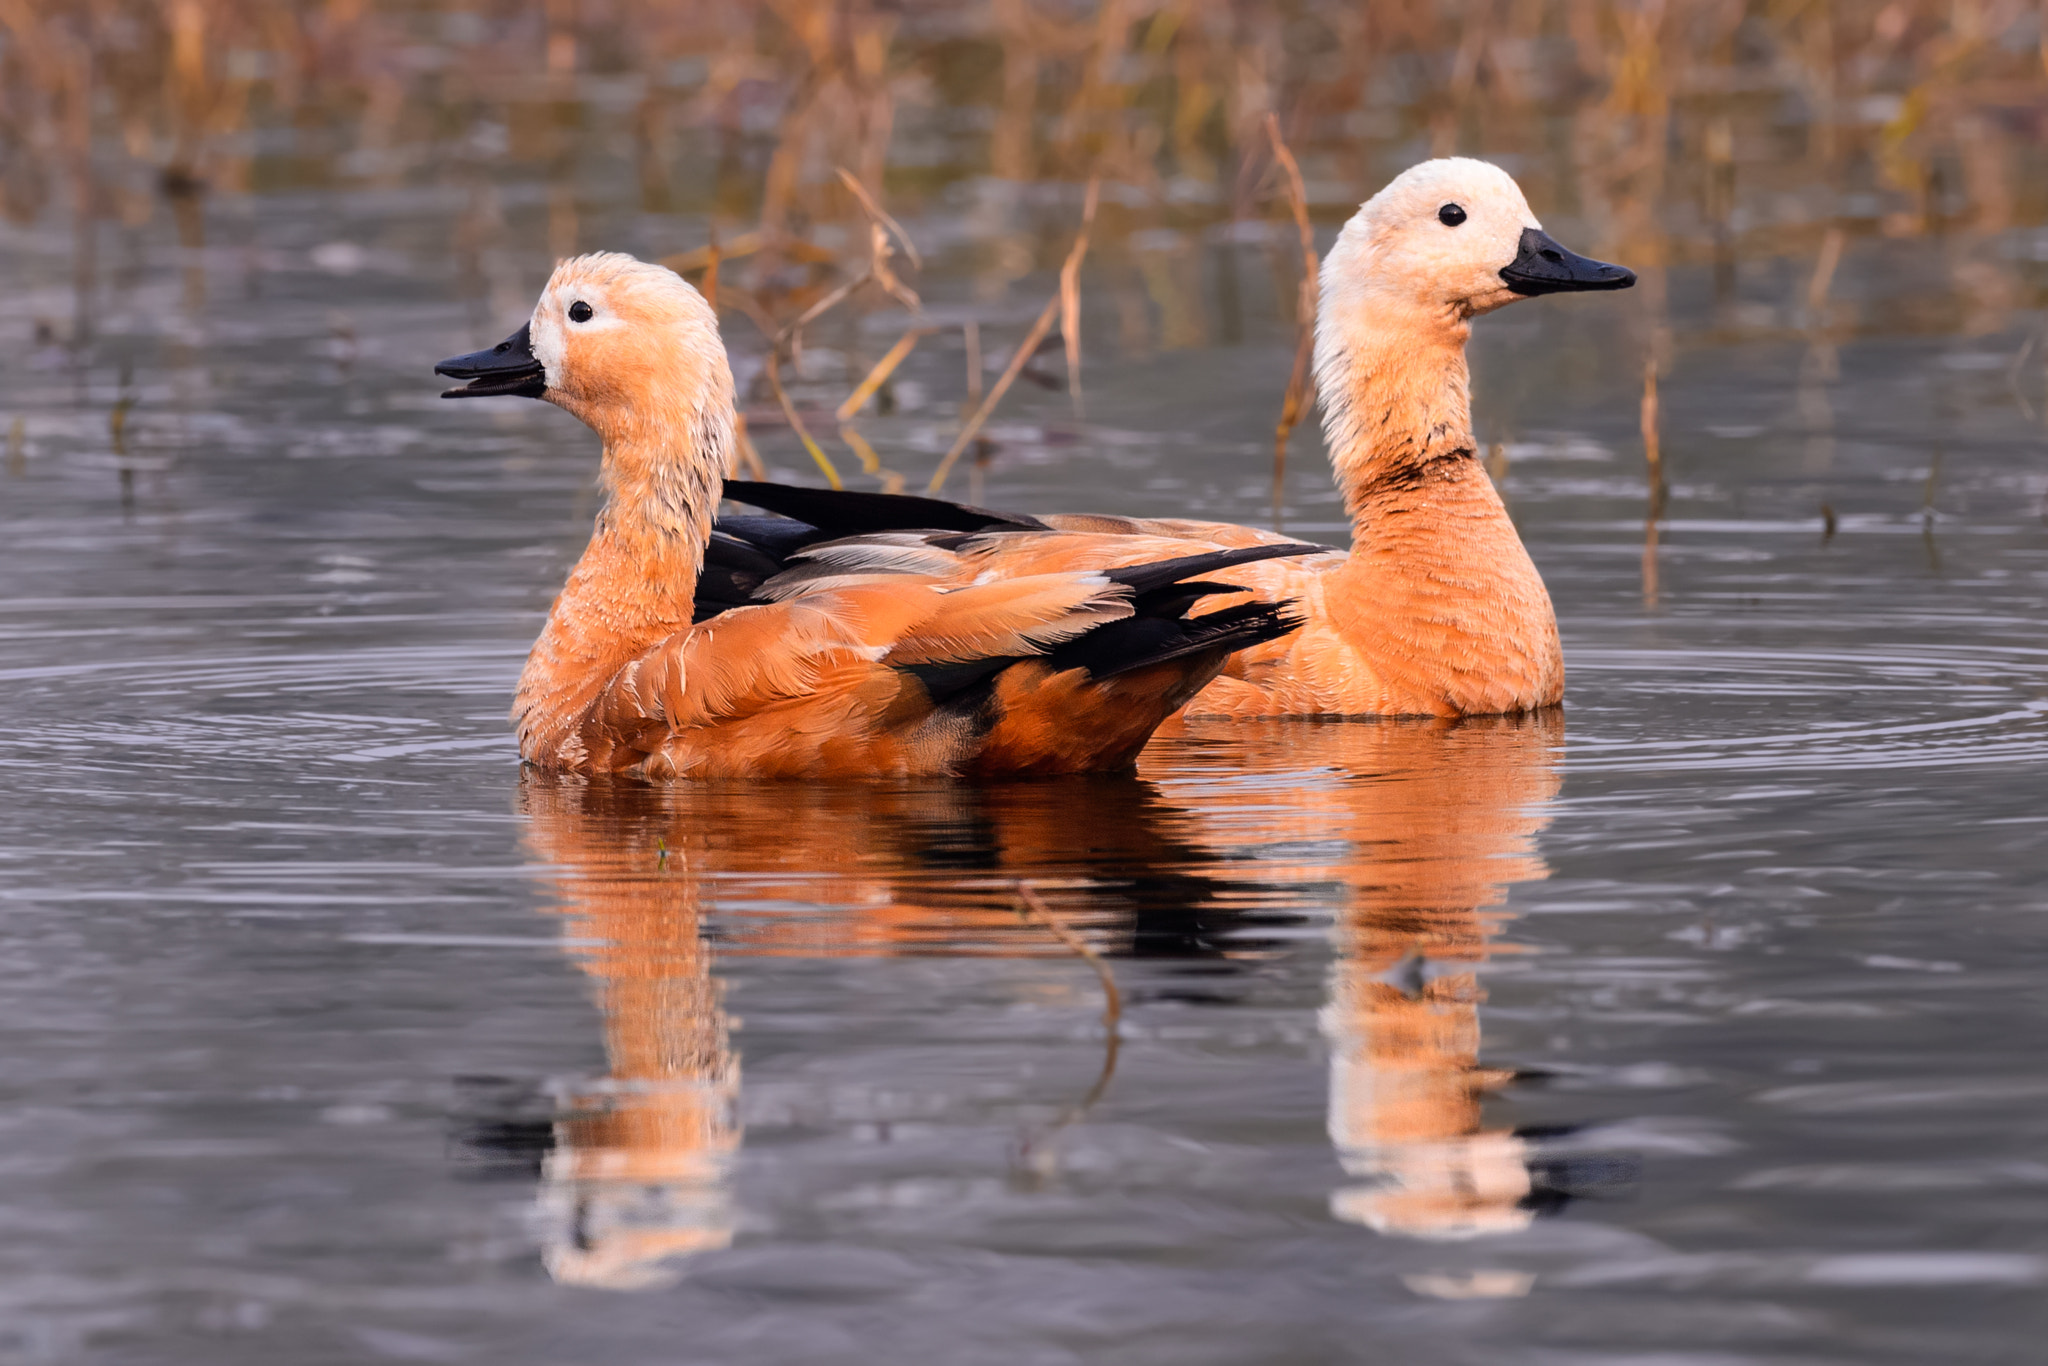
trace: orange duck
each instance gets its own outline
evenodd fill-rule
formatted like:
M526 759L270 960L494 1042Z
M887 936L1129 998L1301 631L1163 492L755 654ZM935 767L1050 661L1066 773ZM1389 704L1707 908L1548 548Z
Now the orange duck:
M1562 700L1564 671L1554 613L1546 588L1474 451L1465 347L1472 319L1530 295L1630 287L1633 272L1570 253L1545 234L1513 179L1490 163L1455 157L1413 166L1366 203L1345 227L1323 267L1315 356L1327 445L1353 527L1353 547L1233 569L1216 577L1267 597L1290 599L1307 624L1237 654L1188 707L1187 714L1235 717L1513 714L1555 705ZM1186 520L1067 515L989 521L969 556L973 572L1006 574L1122 564L1193 549L1279 548L1285 538L1247 526ZM832 494L735 481L727 496L808 521L827 533L839 524ZM865 530L890 525L875 495L853 495L859 505L847 515ZM930 500L910 499L897 526L923 525Z
M606 505L523 670L514 710L523 758L545 769L651 777L866 777L1030 775L1128 769L1155 728L1210 682L1232 652L1281 637L1298 624L1275 602L1243 602L1190 618L1187 610L1207 596L1244 590L1201 578L1216 570L1315 547L1267 544L1193 553L1185 542L1164 541L1169 553L1106 567L1075 553L1070 564L990 574L969 559L959 534L987 520L939 503L915 533L842 527L829 536L773 518L744 538L711 525L734 448L734 385L711 308L680 276L621 254L591 254L559 265L527 325L497 347L442 362L437 372L470 382L443 397L517 395L553 401L601 435Z

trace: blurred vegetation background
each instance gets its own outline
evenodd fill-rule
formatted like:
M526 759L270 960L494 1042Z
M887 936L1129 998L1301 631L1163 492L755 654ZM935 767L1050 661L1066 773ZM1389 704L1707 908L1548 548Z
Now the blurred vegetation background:
M634 250L715 278L721 310L753 321L760 349L875 261L861 186L967 285L940 321L953 328L1070 252L1090 179L1103 185L1087 251L1091 296L1127 351L1234 341L1250 297L1291 325L1305 264L1272 131L1294 150L1308 215L1324 235L1401 166L1431 154L1470 153L1500 161L1571 246L1634 266L1645 278L1626 314L1654 355L1669 349L1668 266L1710 267L1717 335L1850 335L1879 316L1829 298L1836 267L1861 238L1939 240L1947 287L1887 302L1882 326L1988 334L2037 302L2041 238L2009 231L2048 218L2041 135L2048 110L2048 2L2029 0L1048 0L759 0L0 0L0 208L15 225L70 227L77 316L46 323L47 340L79 346L89 335L105 227L169 223L195 263L217 206L248 195L436 191L450 197L455 275L483 331L523 311L549 259L602 246ZM1760 262L1799 269L1781 308L1743 301L1743 276ZM1244 246L1256 289L1215 268L1208 247ZM867 289L851 308L921 308L904 292ZM848 347L835 393L844 394L877 360Z

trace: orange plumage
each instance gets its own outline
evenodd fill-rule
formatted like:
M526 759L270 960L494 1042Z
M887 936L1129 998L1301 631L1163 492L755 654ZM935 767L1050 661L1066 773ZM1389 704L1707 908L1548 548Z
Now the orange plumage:
M1627 287L1631 273L1568 253L1544 235L1512 179L1487 163L1451 158L1411 168L1360 209L1325 262L1316 337L1316 375L1333 467L1354 527L1352 549L1243 565L1209 575L1268 599L1288 599L1306 623L1300 631L1239 652L1187 708L1188 715L1260 716L1513 714L1555 705L1563 697L1564 669L1552 602L1476 453L1470 420L1465 346L1472 318L1530 294ZM1078 514L1030 519L1030 527L983 537L971 553L973 573L1002 575L1113 567L1193 550L1278 546L1282 536L1233 524ZM735 485L742 500L781 510L790 496L770 485Z
M710 307L673 272L603 253L561 264L526 327L498 347L442 363L441 372L472 382L448 396L514 394L551 400L602 435L607 503L524 668L514 709L523 757L542 768L661 777L877 777L1072 773L1129 767L1153 730L1211 679L1232 651L1283 634L1295 624L1274 604L1240 602L1190 621L1186 610L1203 594L1238 590L1179 582L1238 561L1310 549L1264 546L1219 557L1172 544L1169 565L1074 566L982 576L946 535L852 537L808 545L775 564L758 594L706 610L697 604L715 510L733 449L734 385ZM716 549L766 559L728 536Z

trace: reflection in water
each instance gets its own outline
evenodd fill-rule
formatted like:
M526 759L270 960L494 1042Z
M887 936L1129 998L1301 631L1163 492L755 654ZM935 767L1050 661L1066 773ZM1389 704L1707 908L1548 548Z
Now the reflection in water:
M1362 1180L1332 1197L1336 1216L1390 1233L1448 1238L1520 1228L1546 1197L1525 1139L1482 1126L1481 1100L1513 1074L1479 1066L1478 968L1491 951L1508 885L1547 875L1534 843L1556 790L1561 717L1452 723L1224 724L1190 728L1147 753L1146 776L984 786L929 784L839 788L740 783L656 786L529 775L523 798L530 852L551 867L572 954L598 982L610 1076L570 1091L541 1174L549 1271L562 1281L629 1289L671 1279L678 1258L730 1245L736 1218L727 1184L742 1135L736 1115L740 1075L711 962L714 941L723 955L1069 954L1043 918L1018 914L1017 882L1031 879L1050 913L1100 951L1122 957L1200 957L1227 971L1234 958L1272 948L1275 927L1302 918L1311 888L1336 888L1336 960L1323 1028L1331 1047L1330 1135L1346 1172Z
M583 788L535 779L525 788L529 846L535 854L563 870L555 883L576 960L597 980L610 1074L601 1084L573 1091L555 1126L553 1148L544 1161L539 1198L548 1270L560 1282L627 1289L662 1283L664 1261L729 1245L733 1233L727 1174L741 1137L735 1111L740 1075L700 926L700 881L660 844L661 827L612 799L621 789Z
M1334 931L1337 953L1322 1027L1331 1049L1328 1130L1344 1170L1362 1182L1335 1192L1330 1205L1336 1217L1400 1235L1451 1238L1515 1230L1567 1196L1568 1168L1536 1157L1528 1141L1507 1130L1483 1128L1482 1101L1515 1074L1479 1066L1481 989L1476 971L1493 950L1508 886L1549 874L1534 845L1561 781L1557 769L1564 719L1555 713L1531 718L1477 718L1453 724L1435 722L1260 726L1240 742L1249 779L1294 774L1291 785L1263 784L1264 819L1237 836L1255 842L1315 841L1300 846L1329 856L1288 870L1289 881L1337 881L1346 890Z
M548 1269L558 1280L625 1289L671 1278L675 1258L729 1245L734 1220L726 1180L741 1137L735 1111L740 1077L702 923L704 906L722 890L738 904L721 912L718 935L723 953L819 956L940 953L1067 954L1059 935L1017 913L1017 880L1030 877L1050 911L1107 950L1125 955L1220 956L1223 939L1245 922L1248 895L1204 874L1209 858L1174 838L1175 813L1149 785L1125 778L977 787L953 784L829 788L766 784L639 785L530 774L523 792L529 850L550 866L573 954L598 983L610 1074L601 1084L575 1088L556 1124L540 1182Z
M1322 1026L1331 1046L1329 1130L1346 1173L1368 1181L1333 1195L1333 1214L1383 1231L1438 1238L1513 1230L1528 1222L1533 1206L1528 1146L1510 1132L1482 1128L1481 1101L1513 1074L1479 1066L1481 989L1476 970L1490 951L1507 885L1548 876L1534 837L1550 821L1545 805L1559 789L1554 755L1562 740L1562 717L1545 721L1468 723L1454 727L1373 727L1349 771L1371 778L1349 784L1331 813L1346 823L1351 902L1336 928L1338 952Z

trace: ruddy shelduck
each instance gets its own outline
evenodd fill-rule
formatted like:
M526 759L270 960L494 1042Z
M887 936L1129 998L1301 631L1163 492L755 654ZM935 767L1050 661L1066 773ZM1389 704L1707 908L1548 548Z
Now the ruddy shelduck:
M1323 267L1315 346L1315 373L1328 449L1353 530L1352 547L1234 569L1217 577L1267 597L1292 600L1307 623L1299 632L1238 653L1187 708L1188 714L1238 717L1513 714L1553 706L1563 699L1564 669L1554 611L1547 591L1475 450L1465 349L1473 318L1535 294L1628 288L1634 273L1569 252L1546 234L1510 175L1487 162L1455 157L1413 166L1369 200L1345 226ZM1064 514L1032 520L1038 532L993 538L982 573L1107 566L1163 554L1168 543L1219 549L1279 545L1285 538L1238 524ZM818 492L735 482L728 495L830 528L837 523ZM890 523L863 500L859 525L877 530ZM906 524L930 515L925 509L905 507Z
M1036 775L1129 768L1154 729L1210 682L1232 652L1279 638L1298 624L1281 602L1250 601L1189 617L1196 602L1245 590L1200 577L1218 569L1315 548L1281 543L1198 551L1181 541L1143 563L1082 563L1033 572L980 568L960 510L939 503L955 520L867 535L824 532L779 518L749 519L750 539L711 526L735 446L734 383L711 308L680 276L621 254L593 254L557 267L527 325L498 346L441 363L438 372L469 382L446 397L513 395L550 400L600 434L606 505L524 668L513 709L523 758L545 769L655 777L867 777Z

